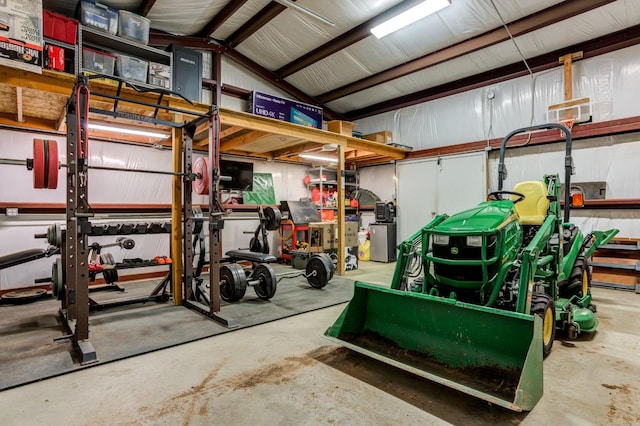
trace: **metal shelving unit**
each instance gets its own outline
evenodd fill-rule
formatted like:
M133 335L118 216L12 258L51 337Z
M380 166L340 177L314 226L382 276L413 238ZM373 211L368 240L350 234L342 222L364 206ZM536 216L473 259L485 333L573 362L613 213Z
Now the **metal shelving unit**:
M322 166L313 167L307 170L307 174L311 177L310 183L306 186L309 188L313 188L318 187L321 195L321 201L317 206L321 216L323 210L330 210L337 211L337 207L325 206L322 200L322 195L325 187L333 187L337 189L338 182L337 177L337 170L333 168ZM359 185L359 179L358 172L354 170L345 170L345 189L352 190L358 189ZM346 211L357 212L357 208L348 206L344 207ZM328 174L326 180L321 177L326 173L331 174L332 179L330 179Z
M90 70L85 70L82 66L82 47L86 46L91 48L95 48L107 51L111 53L119 53L166 65L173 67L171 52L161 50L100 31L83 25L79 25L78 31L77 70L81 72L85 71L94 73ZM163 87L131 80L131 84L141 88L162 89L167 90ZM169 90L173 87L173 82L171 79Z

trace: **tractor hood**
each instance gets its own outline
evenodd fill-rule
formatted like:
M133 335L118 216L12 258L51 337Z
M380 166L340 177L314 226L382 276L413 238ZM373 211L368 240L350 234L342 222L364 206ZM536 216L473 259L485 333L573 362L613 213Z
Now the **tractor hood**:
M494 230L500 227L515 213L512 201L488 201L481 203L477 206L471 209L460 212L448 218L434 228L434 232L478 232Z

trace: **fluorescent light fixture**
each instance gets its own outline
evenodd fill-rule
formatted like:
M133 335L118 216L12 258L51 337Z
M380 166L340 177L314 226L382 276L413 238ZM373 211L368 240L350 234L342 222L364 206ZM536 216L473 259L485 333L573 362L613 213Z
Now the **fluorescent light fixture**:
M338 163L338 159L337 158L327 157L319 155L303 153L299 154L299 157L307 159L315 160L320 161L324 161L332 163Z
M330 26L335 27L335 25L332 21L317 14L311 10L304 7L290 0L274 0L278 3L296 10L309 16L325 24Z
M427 16L435 13L451 5L451 0L426 0L421 3L372 28L371 32L379 39L411 24Z
M140 130L122 127L111 126L92 123L88 124L89 129L120 133L158 138L166 139L169 135L165 133L154 132L145 130Z

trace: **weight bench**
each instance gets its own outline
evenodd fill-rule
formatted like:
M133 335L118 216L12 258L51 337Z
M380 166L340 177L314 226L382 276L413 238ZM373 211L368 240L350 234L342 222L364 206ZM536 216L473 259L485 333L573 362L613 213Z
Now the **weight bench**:
M59 253L59 249L53 247L46 250L44 249L30 249L8 254L6 255L0 256L0 270L4 269L21 264L30 262L41 258L48 257L55 254Z
M223 262L231 263L235 263L240 260L249 261L253 264L264 263L273 263L277 261L277 258L273 255L254 252L247 250L230 250L225 253L226 257L220 260Z

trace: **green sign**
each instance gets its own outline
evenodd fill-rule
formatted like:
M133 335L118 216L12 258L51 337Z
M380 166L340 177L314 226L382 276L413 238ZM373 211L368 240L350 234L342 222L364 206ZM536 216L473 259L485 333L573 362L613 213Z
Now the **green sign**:
M276 201L272 175L271 173L253 173L253 191L243 191L243 204L268 205L272 205L276 204Z

